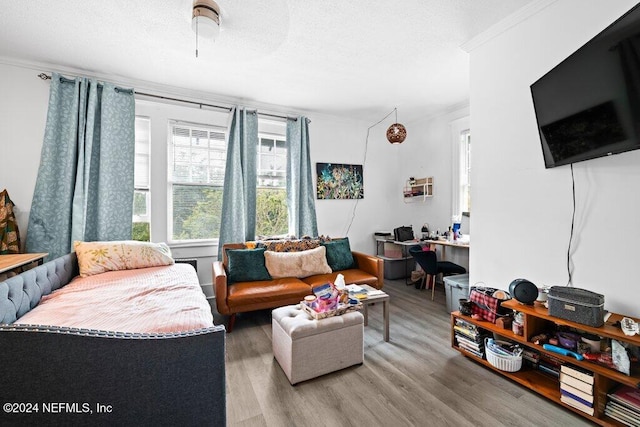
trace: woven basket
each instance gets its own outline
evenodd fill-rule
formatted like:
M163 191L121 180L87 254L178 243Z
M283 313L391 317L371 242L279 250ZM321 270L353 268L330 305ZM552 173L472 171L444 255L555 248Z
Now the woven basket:
M485 348L486 358L489 363L496 368L503 371L510 372L516 372L520 370L522 366L522 353L518 356L507 356L495 353L487 344L487 342L485 339Z

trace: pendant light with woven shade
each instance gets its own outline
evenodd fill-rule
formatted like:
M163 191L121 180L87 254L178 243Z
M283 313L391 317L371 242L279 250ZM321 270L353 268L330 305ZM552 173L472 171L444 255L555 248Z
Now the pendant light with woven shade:
M392 144L399 144L403 142L407 136L407 132L405 126L397 122L397 108L394 108L395 114L395 123L389 126L386 133L387 140Z

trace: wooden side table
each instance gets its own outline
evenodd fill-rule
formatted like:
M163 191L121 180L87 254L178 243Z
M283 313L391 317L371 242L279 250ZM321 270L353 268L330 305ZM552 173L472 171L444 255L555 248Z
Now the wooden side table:
M367 326L368 322L368 306L377 302L383 302L383 316L384 324L383 337L385 342L389 342L389 306L390 296L387 294L372 287L368 285L357 285L365 289L369 292L377 292L373 295L370 295L365 299L359 301L363 304L364 326Z
M13 270L24 266L33 262L38 262L39 265L42 264L45 257L48 256L48 253L27 253L25 254L16 254L0 255L0 273Z

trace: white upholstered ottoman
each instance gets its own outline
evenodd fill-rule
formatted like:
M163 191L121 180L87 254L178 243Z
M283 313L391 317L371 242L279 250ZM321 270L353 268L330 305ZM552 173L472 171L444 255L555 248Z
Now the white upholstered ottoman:
M352 312L319 320L312 320L297 304L278 308L272 311L272 343L274 356L284 371L290 383L294 384L354 365L363 363L364 357L363 330L363 315L358 312Z

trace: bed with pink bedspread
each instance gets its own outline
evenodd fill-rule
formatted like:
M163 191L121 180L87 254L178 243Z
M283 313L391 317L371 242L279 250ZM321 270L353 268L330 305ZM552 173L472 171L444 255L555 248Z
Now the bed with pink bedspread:
M191 265L178 263L173 265L118 271L111 271L96 275L85 277L77 276L67 285L43 297L38 305L15 322L14 325L49 325L110 331L137 333L176 333L214 326L211 308L203 294L195 270Z
M0 418L12 423L119 425L226 425L225 379L225 327L214 325L210 306L202 292L196 273L191 265L181 264L102 273L87 277L79 277L76 255L72 253L0 282L0 377L3 383L0 403L17 411L0 413Z

